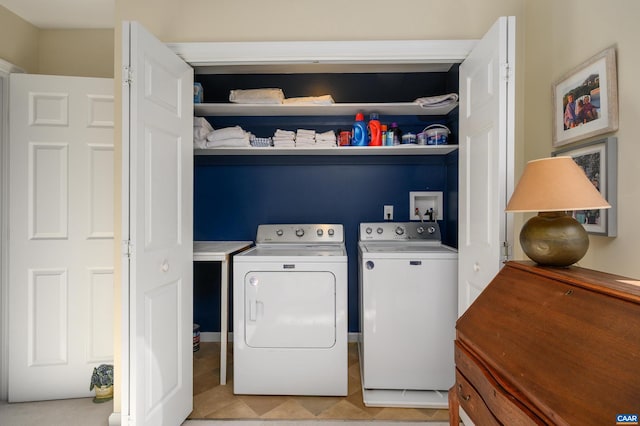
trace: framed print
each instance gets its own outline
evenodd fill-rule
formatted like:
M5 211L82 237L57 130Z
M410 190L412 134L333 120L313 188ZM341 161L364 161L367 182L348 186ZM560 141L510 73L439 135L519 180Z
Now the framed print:
M553 86L552 96L553 100L553 146L558 147L573 142L617 130L618 126L618 103L615 48L610 47L581 64L563 76Z
M552 152L552 156L570 156L582 168L589 179L612 207L608 209L574 211L572 216L582 224L587 232L592 234L613 237L617 236L617 209L616 205L617 199L617 138L611 137L604 139L598 140L573 147Z

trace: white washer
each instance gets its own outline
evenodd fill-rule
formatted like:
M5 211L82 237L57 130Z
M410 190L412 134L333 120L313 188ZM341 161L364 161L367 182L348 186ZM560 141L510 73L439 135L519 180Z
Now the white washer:
M234 355L234 394L318 395L347 395L348 364L347 343L347 258L342 225L259 225L255 247L235 256L233 261Z
M454 350L455 324L457 317L457 250L441 244L440 230L436 222L423 223L419 222L401 223L360 223L359 260L359 279L361 322L361 333L359 344L364 403L368 406L447 408L447 391L455 382Z

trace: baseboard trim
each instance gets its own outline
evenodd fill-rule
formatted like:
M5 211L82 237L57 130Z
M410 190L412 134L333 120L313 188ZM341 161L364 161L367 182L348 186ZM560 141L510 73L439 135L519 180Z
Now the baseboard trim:
M117 412L114 412L109 416L108 421L108 425L111 426L120 426L121 424L121 413Z

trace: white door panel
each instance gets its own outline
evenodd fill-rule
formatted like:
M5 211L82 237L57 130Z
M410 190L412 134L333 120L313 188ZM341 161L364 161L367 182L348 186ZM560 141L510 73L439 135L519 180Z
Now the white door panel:
M9 401L20 401L85 397L91 395L88 384L93 368L101 363L112 363L113 356L113 79L103 79L16 74L11 74L10 115L9 314Z
M130 314L124 318L128 344L123 346L123 416L126 424L145 425L179 425L192 410L192 321L193 199L192 104L193 70L137 23L124 23L123 45L125 76L129 81L123 92L123 182L123 235L130 240L130 257L123 267L123 291L126 295L125 308Z
M514 70L515 18L501 17L477 45L460 67L460 139L459 160L460 164L459 189L459 289L458 314L461 315L498 272L504 259L503 242L511 244L512 234L504 210L509 193L513 188Z

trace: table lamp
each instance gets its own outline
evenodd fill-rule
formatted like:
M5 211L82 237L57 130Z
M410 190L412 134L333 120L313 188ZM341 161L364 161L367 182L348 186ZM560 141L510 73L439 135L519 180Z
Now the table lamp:
M526 255L540 265L559 266L568 266L577 262L586 254L589 244L589 238L583 226L572 217L570 211L600 209L611 207L571 157L561 156L529 161L505 210L509 212L539 212L537 216L533 217L525 223L520 234L520 243Z

